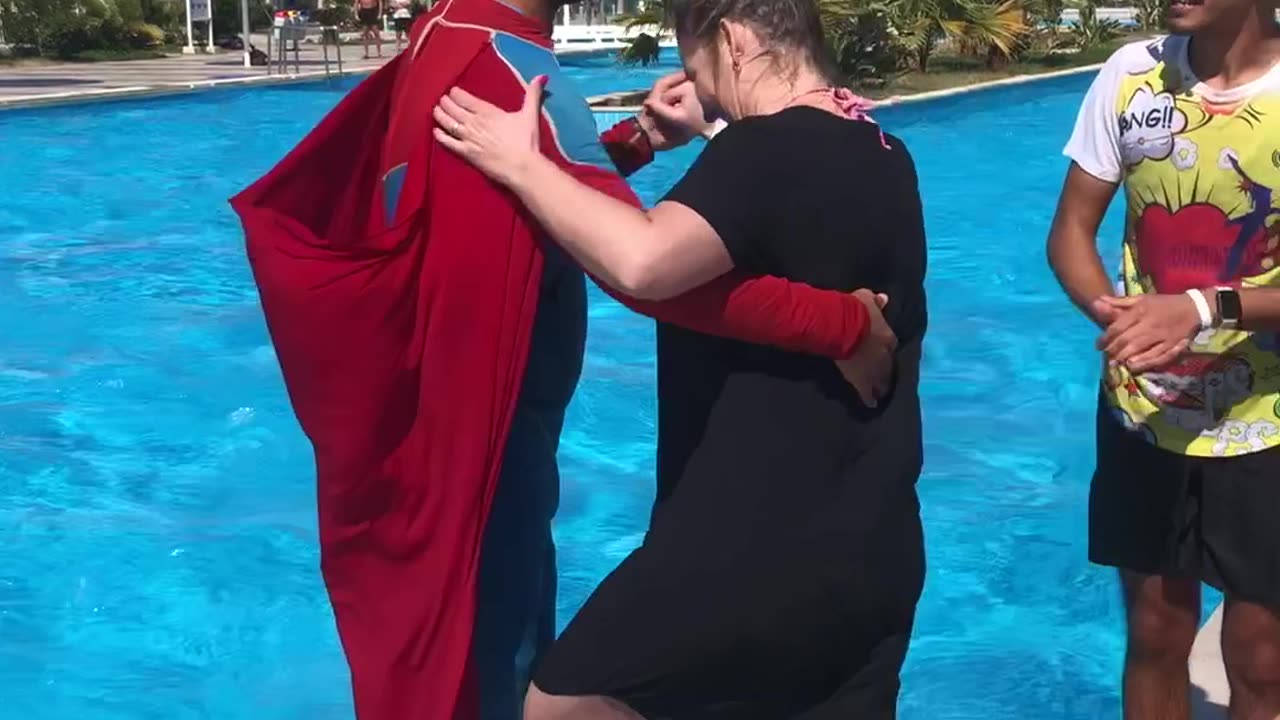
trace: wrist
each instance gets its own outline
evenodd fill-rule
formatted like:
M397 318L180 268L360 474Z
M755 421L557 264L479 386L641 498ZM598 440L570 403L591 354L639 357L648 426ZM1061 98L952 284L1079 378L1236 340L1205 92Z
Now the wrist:
M1218 300L1218 287L1210 287L1201 290L1207 300L1209 308L1209 314L1211 322L1211 327L1216 328L1222 326L1222 317L1220 304Z
M1110 307L1106 299L1113 296L1111 292L1105 292L1092 295L1083 295L1075 302L1088 319L1099 327L1104 329L1108 326L1109 319L1106 309Z
M654 145L654 135L656 131L656 126L652 117L646 112L642 110L631 119L635 124L636 129L644 136L644 140L648 142L651 146Z
M659 144L659 139L656 125L652 117L642 111L631 120L634 124L635 135L629 144L633 147L641 166L645 165L651 162Z
M1216 323L1214 315L1216 304L1214 300L1216 291L1212 290L1206 291L1196 288L1192 288L1183 293L1199 331L1207 330L1216 327Z
M511 190L520 195L524 189L536 183L539 175L550 161L540 152L535 150L526 155L513 164L503 183Z
M650 130L646 131L646 123L642 122L644 113L618 123L600 135L600 139L616 168L623 176L627 176L652 162L655 148L650 132L657 132L650 117L647 122Z

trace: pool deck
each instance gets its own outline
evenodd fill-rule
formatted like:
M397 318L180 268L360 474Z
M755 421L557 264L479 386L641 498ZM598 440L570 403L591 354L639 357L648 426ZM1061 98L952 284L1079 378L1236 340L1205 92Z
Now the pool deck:
M287 75L269 75L265 67L244 67L242 51L222 51L215 54L178 55L157 59L87 63L53 63L0 67L0 108L73 102L186 91L224 85L309 79L325 76L322 48L316 44L302 44L299 53L299 72L294 75L294 64L290 62ZM363 60L361 46L343 46L343 69L346 74L370 72L394 55L394 43L384 43L384 58ZM266 48L266 39L264 35L253 39L255 47ZM334 48L330 47L330 57L334 59ZM336 72L336 61L329 67Z
M1190 667L1193 690L1193 720L1227 720L1226 708L1230 695L1220 649L1220 639L1223 607L1219 606L1199 633L1192 651Z
M182 92L231 85L312 80L326 76L322 47L314 43L302 43L297 70L291 62L284 75L268 74L266 67L244 68L241 51L222 51L215 54L175 55L159 59L84 63L44 63L0 68L0 109ZM876 103L882 106L926 101L982 90L1096 71L1100 65L1089 65L1054 72L1015 76L978 84L885 99ZM343 46L344 74L360 74L372 71L394 55L394 44L384 42L384 57L363 60L360 45ZM612 113L635 110L629 107L605 106L593 108L599 112ZM254 35L253 44L261 49L267 47L266 36ZM628 92L590 98L593 105L614 95L632 94ZM336 71L335 62L329 68Z

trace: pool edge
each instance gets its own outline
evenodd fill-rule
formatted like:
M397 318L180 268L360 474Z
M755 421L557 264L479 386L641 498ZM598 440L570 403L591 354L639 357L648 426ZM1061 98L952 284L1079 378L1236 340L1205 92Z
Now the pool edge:
M0 110L68 105L179 94L226 87L307 82L326 78L335 79L365 76L371 71L359 70L340 73L317 71L280 75L252 76L185 82L151 84L107 89L82 90L7 98L0 98ZM876 107L887 107L924 102L1008 86L1025 84L1097 71L1103 65L1093 64L1063 70L1014 76L941 90L894 96L875 102ZM634 113L640 109L633 106L592 106L594 113ZM594 103L635 91L623 91L590 97L587 102Z
M1018 85L1095 72L1101 69L1104 64L1098 63L1048 72L1019 75L934 91L899 95L875 101L875 107L888 107L925 102L1002 87ZM600 114L637 112L641 109L637 106L593 106L592 111ZM589 103L603 102L620 95L626 95L636 91L620 91L587 98Z
M358 78L368 74L373 70L350 70L339 73L320 70L289 74L253 76L152 84L102 89L81 90L4 98L0 98L0 113L9 110L96 103L198 92L227 87L299 83L327 79L340 80L348 78Z

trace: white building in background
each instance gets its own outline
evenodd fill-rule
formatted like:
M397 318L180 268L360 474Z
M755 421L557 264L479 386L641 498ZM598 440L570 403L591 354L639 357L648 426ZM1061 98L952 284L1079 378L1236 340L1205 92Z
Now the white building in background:
M607 24L623 16L637 12L643 5L643 0L586 0L582 2L563 5L559 15L558 25L566 26L579 25L596 25Z
M558 15L553 34L557 55L592 55L620 50L628 45L639 33L660 34L662 46L673 46L674 42L657 28L628 28L620 21L626 16L636 13L642 9L645 0L587 0L579 3L563 5Z

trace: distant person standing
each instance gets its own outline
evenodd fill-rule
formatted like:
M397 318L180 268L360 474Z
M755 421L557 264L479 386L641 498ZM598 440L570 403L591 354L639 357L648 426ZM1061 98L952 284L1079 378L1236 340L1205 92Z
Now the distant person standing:
M381 21L381 0L356 0L355 7L358 21L362 29L361 39L364 47L364 59L370 59L370 42L376 43L378 57L382 57L382 40L379 25Z
M400 52L404 40L411 27L413 18L412 5L412 0L391 0L392 21L395 34L396 52Z
M1128 624L1123 686L1125 720L1188 720L1192 712L1188 660L1201 617L1201 582L1208 583L1225 594L1221 644L1230 688L1231 720L1259 720L1280 717L1280 494L1280 224L1276 190L1280 187L1280 43L1275 0L1177 0L1168 7L1170 36L1124 46L1103 67L1085 100L1066 153L1072 160L1049 241L1049 260L1071 299L1105 331L1097 346L1108 355L1097 422L1097 461L1089 503L1089 557L1120 572ZM1096 249L1097 228L1120 187L1128 209L1120 278L1114 290Z

